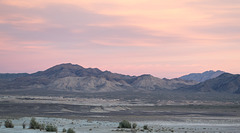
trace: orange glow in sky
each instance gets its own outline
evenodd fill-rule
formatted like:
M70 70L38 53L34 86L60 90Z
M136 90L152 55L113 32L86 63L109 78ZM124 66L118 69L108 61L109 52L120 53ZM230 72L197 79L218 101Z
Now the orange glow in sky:
M221 70L232 73L240 73L240 0L154 0L150 1L146 0L121 0L117 1L111 0L23 0L0 0L0 73L25 72L32 73L40 70L44 70L52 66L63 63L68 63L78 64L84 67L96 67L102 70L108 70L113 72L131 75L151 74L158 77L175 78L193 72L202 72L208 70Z

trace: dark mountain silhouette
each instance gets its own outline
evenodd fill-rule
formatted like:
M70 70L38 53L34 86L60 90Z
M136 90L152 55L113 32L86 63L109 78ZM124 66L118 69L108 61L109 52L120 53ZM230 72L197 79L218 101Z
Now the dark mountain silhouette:
M180 79L162 79L155 77L154 77L151 75L142 75L135 78L131 85L135 87L136 88L138 88L150 90L163 89L167 89L171 90L179 88L184 86L193 85L197 83L192 81L187 81Z
M195 81L186 80L178 78L174 79L161 79L147 74L139 76L132 76L119 74L108 71L102 71L97 68L85 68L81 66L68 63L69 64L62 64L54 66L44 71L40 71L32 74L0 74L0 90L3 91L26 90L36 89L41 90L64 91L69 91L76 92L74 91L85 92L104 92L125 91L129 90L134 91L153 91L176 90L179 92L208 92L218 92L231 93L240 94L240 75L235 75L227 73L217 76L221 71L213 72L215 71L208 71L201 74L201 80L209 78L211 79L199 83Z
M150 75L134 76L125 75L109 72L111 71L102 71L97 68L85 68L81 66L68 63L69 64L63 64L57 65L48 69L44 71L40 71L32 74L28 74L21 76L17 77L13 80L9 81L4 80L0 81L0 89L4 90L25 89L37 88L40 89L48 89L60 91L74 91L95 92L121 91L132 89L130 90L150 90L169 89L167 90L177 89L177 88L196 84L196 82L182 80L180 79L162 79L154 77Z
M215 78L207 80L207 81L200 83L199 84L184 88L180 89L181 90L197 92L220 92L235 93L240 94L240 75L238 74L235 75L227 73L225 73Z
M13 80L17 78L22 77L29 75L28 73L2 73L4 74L0 74L0 80Z
M181 79L186 80L190 80L199 82L203 82L210 79L215 78L219 76L224 73L226 72L224 72L219 70L217 71L209 70L211 71L206 71L202 73L193 73L179 77Z

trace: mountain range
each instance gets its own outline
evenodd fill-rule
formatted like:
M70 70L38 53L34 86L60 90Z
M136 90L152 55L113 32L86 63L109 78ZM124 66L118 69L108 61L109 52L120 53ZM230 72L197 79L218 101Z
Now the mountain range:
M195 85L183 88L181 89L186 91L203 92L224 92L231 93L240 94L240 76L239 74L235 74L225 73L217 77Z
M186 80L190 80L198 82L203 82L207 80L215 78L219 76L224 73L226 72L222 71L219 70L217 71L210 70L211 71L206 71L202 73L193 73L179 77L181 79Z
M81 66L68 63L69 64L63 64L57 65L48 69L44 71L40 71L32 74L18 74L14 77L13 75L10 81L8 78L2 78L0 84L0 89L5 90L3 89L12 90L16 89L47 88L52 90L65 91L72 91L95 92L121 91L129 89L136 90L151 90L166 89L170 89L170 90L179 88L188 85L193 85L197 83L192 81L187 81L179 79L162 79L149 75L133 76L125 75L114 73L107 71L102 71L97 68L84 68Z
M24 73L20 74L0 74L0 90L3 91L26 90L33 89L37 89L39 90L44 89L57 91L72 92L83 92L87 93L100 92L129 91L127 90L136 91L162 91L166 90L170 91L174 91L176 90L186 92L186 91L195 92L214 92L239 93L240 83L240 76L231 74L225 73L221 71L208 71L201 74L192 74L178 78L172 79L167 79L165 78L161 79L147 74L139 76L132 76L119 74L108 71L102 71L97 68L85 68L79 65L75 65L68 63L54 66L44 71L41 71L31 74Z

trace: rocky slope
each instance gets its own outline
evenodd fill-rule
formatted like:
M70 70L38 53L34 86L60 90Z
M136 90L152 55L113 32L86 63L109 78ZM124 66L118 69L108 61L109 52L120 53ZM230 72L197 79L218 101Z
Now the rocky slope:
M240 94L240 75L238 74L235 75L227 73L225 73L215 78L207 80L207 81L200 83L196 85L180 89L181 90L189 91L200 92L222 92L231 93Z
M180 79L162 79L154 77L150 75L144 75L136 77L137 76L131 76L114 73L107 71L102 71L96 68L84 68L81 66L68 63L69 64L63 64L57 65L46 70L16 78L10 81L0 81L0 89L4 90L25 89L37 88L42 89L42 88L47 89L62 91L72 91L95 92L101 92L118 91L122 91L130 89L133 90L153 90L170 89L168 90L176 89L180 87L183 87L196 84L196 82L182 80Z
M156 90L167 89L171 90L179 88L185 86L191 85L195 85L197 82L190 81L186 81L181 79L162 79L155 77L154 77L150 75L141 75L141 76L134 78L134 80L131 85L135 87L136 88L148 90Z
M215 71L209 70L211 71L206 71L202 73L193 73L179 77L181 79L186 80L190 80L199 82L203 82L209 79L212 79L217 77L224 73L225 73L225 72L218 70L219 71Z
M159 91L164 92L164 90L177 90L182 93L187 92L220 92L236 94L240 94L240 75L235 75L227 73L217 76L223 71L208 71L203 73L197 76L195 74L195 80L203 81L199 83L195 81L186 80L178 78L174 79L162 79L149 75L133 76L125 75L114 73L107 71L102 71L96 68L85 68L81 66L68 63L69 64L63 64L57 65L48 69L44 71L40 71L32 74L1 74L0 83L0 90L3 91L26 90L32 89L58 91L83 92L101 92L130 91L140 91L138 92L152 91L150 92ZM190 79L194 79L194 78L187 78ZM209 78L209 80L205 80Z
M0 74L0 80L13 80L17 78L22 77L29 75L30 74L24 73L2 73L4 74Z

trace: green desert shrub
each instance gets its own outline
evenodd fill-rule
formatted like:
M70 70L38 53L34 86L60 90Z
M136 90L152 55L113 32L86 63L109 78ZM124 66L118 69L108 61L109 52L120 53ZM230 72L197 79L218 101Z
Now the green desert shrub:
M120 122L118 127L121 128L131 128L131 123L129 121L125 120L124 120Z
M63 128L62 132L66 132L66 130L67 129Z
M45 128L45 124L40 124L39 127L40 131L44 130Z
M134 124L133 122L132 127L134 130L137 126L137 124L135 123Z
M144 130L148 130L148 125L144 125L143 128Z
M57 127L56 126L52 124L48 124L45 129L47 132L57 132Z
M5 127L8 128L14 128L14 126L11 120L6 120L5 123Z
M67 133L75 133L75 131L71 128L70 127L67 131Z
M26 125L25 120L22 124L23 129L25 129Z
M36 120L35 118L32 118L30 122L29 127L31 129L40 129L40 125Z

